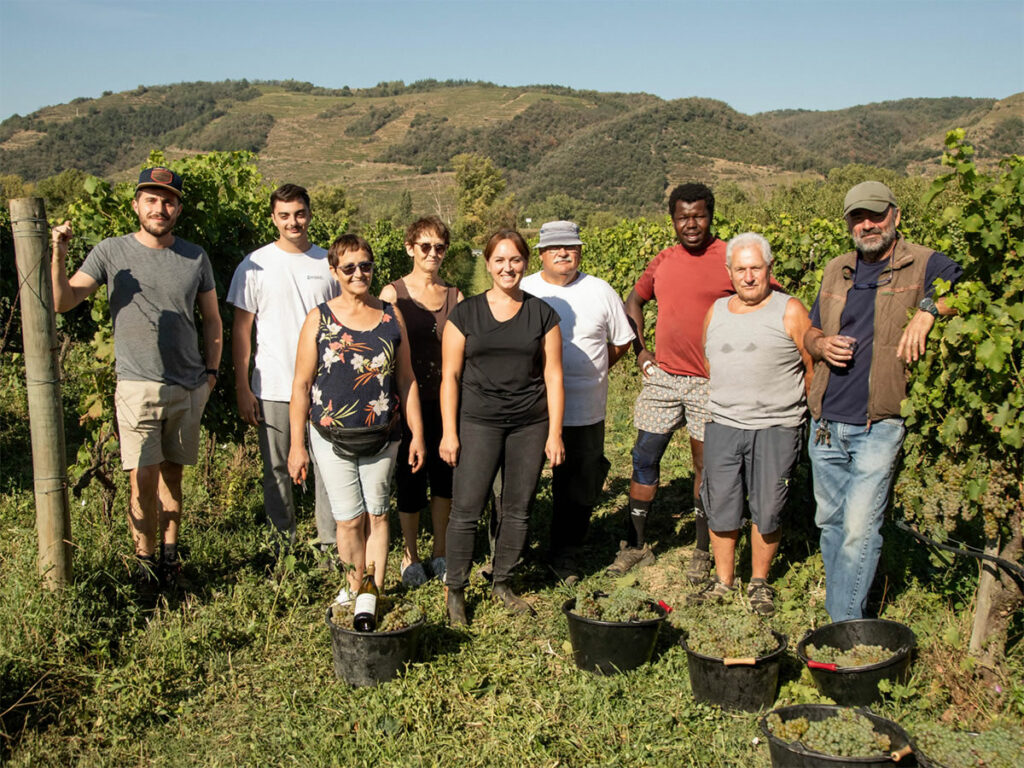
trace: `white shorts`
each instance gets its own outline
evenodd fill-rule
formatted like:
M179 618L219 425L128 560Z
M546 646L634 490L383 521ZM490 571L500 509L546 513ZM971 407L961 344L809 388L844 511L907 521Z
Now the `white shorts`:
M314 429L309 429L310 446L319 476L319 481L323 483L330 501L331 512L335 522L355 519L366 513L377 516L386 514L390 504L391 482L400 444L398 440L388 442L378 454L352 459L341 458L334 451L330 443Z

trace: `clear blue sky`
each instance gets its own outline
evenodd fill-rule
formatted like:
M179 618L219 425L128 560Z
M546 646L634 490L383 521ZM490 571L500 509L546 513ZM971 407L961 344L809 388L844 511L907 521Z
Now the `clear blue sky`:
M174 0L164 3L120 0L0 0L0 119L78 97L181 81L235 79L297 79L328 87L366 87L381 81L459 78L489 80L504 85L551 83L582 89L652 93L667 99L698 96L721 99L745 114L780 108L832 109L905 97L973 96L1002 98L1024 89L1024 0L754 0L519 0L480 0L347 2L340 0Z

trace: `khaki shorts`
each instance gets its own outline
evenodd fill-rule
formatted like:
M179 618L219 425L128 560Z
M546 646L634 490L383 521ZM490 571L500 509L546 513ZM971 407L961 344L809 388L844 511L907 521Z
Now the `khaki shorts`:
M636 429L655 434L670 434L685 424L690 438L702 442L704 438L704 426L711 420L708 408L708 379L701 377L685 376L670 374L656 365L651 368L651 375L645 379L642 390L635 403L634 418Z
M118 381L115 393L115 405L119 430L122 466L127 470L157 465L165 461L183 465L195 465L198 455L201 416L211 391L205 382L192 391L179 385L163 384L158 381Z

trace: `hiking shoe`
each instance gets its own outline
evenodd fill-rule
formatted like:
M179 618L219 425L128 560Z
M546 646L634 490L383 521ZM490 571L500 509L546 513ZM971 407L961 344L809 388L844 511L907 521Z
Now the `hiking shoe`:
M735 585L729 586L720 581L716 577L709 582L703 589L687 596L687 605L696 605L708 603L719 603L732 600L736 591Z
M713 564L713 559L711 553L697 549L695 549L688 565L685 575L688 582L693 586L700 586L709 582L710 576L710 571Z
M401 580L403 585L410 588L418 587L425 583L428 579L427 574L421 562L414 562L401 571Z
M751 611L763 616L769 616L773 615L775 611L774 598L774 590L763 578L752 578L747 587L746 594L750 604Z
M641 548L628 546L626 541L620 541L619 551L613 563L606 569L606 573L611 576L622 576L637 566L645 566L653 564L656 559L648 544Z

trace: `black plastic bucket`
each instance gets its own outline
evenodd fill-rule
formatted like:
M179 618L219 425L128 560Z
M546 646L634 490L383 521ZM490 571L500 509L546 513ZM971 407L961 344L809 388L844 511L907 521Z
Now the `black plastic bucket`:
M906 680L912 652L916 646L916 636L908 626L897 622L879 619L857 619L830 624L808 632L797 645L797 654L808 667L818 689L838 704L849 706L864 706L881 699L878 684L883 678L899 682ZM828 645L843 650L848 650L856 645L876 645L892 650L893 654L889 659L875 664L856 667L837 667L821 664L807 658L806 647L809 643L818 646Z
M776 699L781 658L787 647L788 637L772 630L778 644L776 650L762 657L745 659L726 659L707 656L690 649L684 636L679 642L686 651L691 688L695 699L700 702L716 704L724 708L751 711L757 711L771 706Z
M421 628L425 623L424 618L408 627L389 632L375 633L362 633L336 625L332 620L332 609L328 607L325 619L330 630L334 670L337 677L354 686L372 686L391 679L415 658Z
M574 661L580 669L604 675L613 674L634 669L648 662L652 656L660 627L667 614L661 606L651 603L659 615L655 618L637 622L612 622L590 619L572 613L576 600L572 598L564 603L562 609L567 619Z
M772 764L776 768L836 768L840 766L855 766L859 768L912 768L919 765L913 752L904 755L897 762L889 754L865 757L843 757L828 755L807 749L798 742L787 742L773 735L767 725L767 717L771 714L778 714L783 722L800 717L805 717L812 722L835 716L843 707L811 704L781 707L768 713L759 720L760 729L768 740ZM899 752L910 746L911 742L907 734L899 725L863 709L856 709L858 713L868 718L872 723L875 731L889 736L892 752Z

